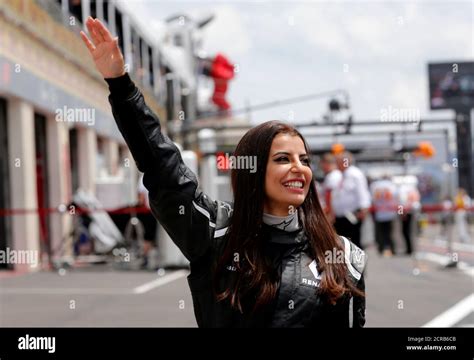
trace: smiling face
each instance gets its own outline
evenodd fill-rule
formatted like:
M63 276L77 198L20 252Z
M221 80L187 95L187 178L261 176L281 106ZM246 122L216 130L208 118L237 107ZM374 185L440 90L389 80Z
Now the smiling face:
M298 136L286 134L278 134L274 139L272 143L266 168L265 187L265 195L264 212L270 214L277 216L288 216L291 210L300 206L304 201L308 193L312 178L312 171L309 165L309 156L307 153L302 139Z

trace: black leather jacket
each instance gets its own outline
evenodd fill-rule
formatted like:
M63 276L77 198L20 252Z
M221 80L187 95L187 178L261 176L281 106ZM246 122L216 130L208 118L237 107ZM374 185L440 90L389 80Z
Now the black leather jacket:
M348 327L350 323L350 306L352 302L352 327L362 327L365 323L365 297L342 297L335 306L328 304L317 292L320 276L316 269L315 262L309 255L307 239L304 230L288 233L265 225L264 230L269 239L266 250L279 272L281 279L277 296L273 303L260 310L257 314L242 313L231 308L227 301L217 302L214 293L212 267L223 252L226 242L226 236L232 213L232 203L211 199L200 190L196 176L183 162L179 151L170 139L162 133L159 119L147 106L141 93L128 76L106 80L111 90L110 101L115 120L130 149L140 171L144 172L144 185L148 189L151 209L157 219L190 262L191 271L188 280L192 295L195 315L198 325L204 327ZM365 290L363 272L365 265L365 253L345 238L341 237L345 250L345 259L350 277L360 289ZM229 264L219 282L223 284L231 280L235 269ZM293 241L280 241L286 237L293 237Z

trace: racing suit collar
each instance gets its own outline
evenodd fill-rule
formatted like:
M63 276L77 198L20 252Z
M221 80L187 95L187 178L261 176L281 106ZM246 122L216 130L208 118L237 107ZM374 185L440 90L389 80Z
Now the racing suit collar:
M263 213L263 222L267 225L284 231L291 232L297 231L301 229L301 225L299 224L298 213L299 212L295 211L294 212L284 217L272 215L271 214Z
M303 245L307 243L307 238L304 229L301 228L294 231L285 231L275 227L265 224L263 226L264 233L266 234L269 243L277 244L290 245Z

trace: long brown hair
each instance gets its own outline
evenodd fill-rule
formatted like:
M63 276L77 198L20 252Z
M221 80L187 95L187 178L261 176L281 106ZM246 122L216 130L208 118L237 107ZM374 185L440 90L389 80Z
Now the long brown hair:
M218 302L229 298L231 306L243 312L242 301L249 293L254 295L250 302L254 305L253 310L270 303L277 293L279 279L270 262L266 258L263 250L266 239L262 230L265 195L265 184L266 168L273 139L279 134L287 134L300 137L304 144L306 151L309 155L309 149L305 140L299 131L294 127L279 121L269 121L250 129L242 138L235 149L234 156L257 157L257 168L255 172L239 169L231 169L231 181L234 197L234 208L228 232L228 240L223 255L217 265L214 279ZM299 209L303 226L309 241L310 250L318 264L318 269L322 275L319 291L326 296L330 303L334 303L342 296L349 293L363 295L350 280L345 262L332 261L328 262L325 258L326 252L344 251L332 226L327 219L319 201L314 181L311 181L308 194ZM219 277L229 263L237 268L235 281L225 289L219 288ZM238 261L234 261L237 254Z

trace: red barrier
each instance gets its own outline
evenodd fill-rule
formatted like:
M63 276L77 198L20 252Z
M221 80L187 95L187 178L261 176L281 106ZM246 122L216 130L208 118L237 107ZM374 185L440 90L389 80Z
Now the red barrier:
M36 214L40 215L57 213L61 213L65 214L68 213L71 215L79 215L86 214L94 212L102 212L104 211L111 214L119 214L142 213L151 213L150 209L146 207L132 207L117 209L98 208L96 209L87 209L81 208L77 206L69 205L71 206L64 206L64 209L60 209L60 207L54 208L21 209L0 209L0 216L10 216L19 215Z
M72 215L80 215L95 212L104 211L110 214L120 214L143 213L151 213L150 209L146 207L131 207L116 209L104 208L90 209L86 209L71 205L68 206L64 205L62 209L60 206L53 208L20 209L0 209L0 216L12 216L19 215L36 214L40 215L58 213L69 213ZM455 208L447 209L441 204L432 204L430 205L423 205L421 208L421 213L454 212L458 209ZM376 209L380 211L389 210L399 211L399 205L392 207L379 207ZM467 211L474 212L474 206L464 209ZM375 210L375 207L370 207L369 210L372 214ZM403 208L404 210L409 210L411 209Z

